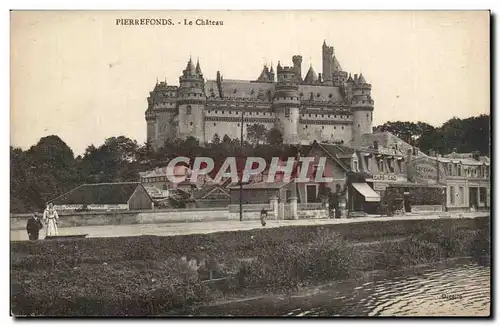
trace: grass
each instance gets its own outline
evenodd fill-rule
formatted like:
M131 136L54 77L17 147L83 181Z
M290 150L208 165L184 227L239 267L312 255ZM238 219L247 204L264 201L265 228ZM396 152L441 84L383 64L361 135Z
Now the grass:
M164 314L173 309L182 309L197 303L209 302L227 296L242 295L248 292L292 290L300 286L355 277L364 271L380 269L395 269L454 257L467 256L478 257L488 255L490 246L489 217L473 219L440 220L416 220L372 222L318 226L305 226L168 237L143 236L138 237L78 239L65 241L16 242L11 244L11 310L16 315L131 316ZM231 280L218 287L202 282L209 268L219 275L234 275ZM200 267L189 263L194 258L205 263ZM399 241L375 241L373 240L403 238Z

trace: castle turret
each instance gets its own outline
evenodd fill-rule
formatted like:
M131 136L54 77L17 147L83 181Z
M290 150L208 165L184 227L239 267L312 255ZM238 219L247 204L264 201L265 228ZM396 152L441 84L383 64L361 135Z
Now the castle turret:
M278 80L276 86L276 91L274 95L273 102L274 111L276 112L276 127L282 131L284 143L291 144L295 144L299 142L298 132L299 116L300 101L298 89L299 84L295 75L294 68L292 67L282 67L278 62L277 72Z
M162 146L167 139L171 139L176 137L176 128L173 122L177 111L177 86L168 86L167 83L162 81L156 84L148 99L148 110L146 111L147 129L147 139L154 149L157 149Z
M361 73L358 78L357 73L352 84L352 98L350 102L351 110L353 117L352 140L352 144L359 144L362 134L373 133L372 126L374 103L371 97L371 84L367 83L363 75Z
M292 58L294 74L295 74L295 78L299 84L300 83L302 82L301 63L302 65L302 56L298 55L294 55Z
M275 82L275 73L271 62L271 65L269 75L272 82Z
M333 85L333 78L332 74L333 62L334 48L331 46L327 46L326 41L324 41L322 49L323 73L322 71L323 84L326 85Z
M178 105L178 115L177 119L178 123L177 134L178 138L185 138L189 136L192 136L198 139L201 143L205 142L204 117L204 110L206 102L206 97L204 87L204 80L199 63L199 61L195 68L190 58L186 67L179 79L180 84L177 101Z
M343 70L340 64L335 55L334 55L332 59L332 74L333 86L341 87L347 80L348 78L348 73L344 71Z

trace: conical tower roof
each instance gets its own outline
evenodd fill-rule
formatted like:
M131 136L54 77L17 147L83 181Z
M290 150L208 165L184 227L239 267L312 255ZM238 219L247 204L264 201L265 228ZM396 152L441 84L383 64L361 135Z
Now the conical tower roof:
M362 76L362 72L359 76L358 81L358 83L367 83L363 75Z
M185 71L188 75L192 76L196 75L196 71L191 59L192 58L190 58L187 64Z
M198 58L195 71L197 72L195 73L201 76L203 75L203 74L200 67L199 60Z
M335 72L339 71L343 71L341 66L337 59L336 60L336 56L333 56L333 64L332 71Z
M304 79L304 83L307 84L311 84L315 83L318 79L318 77L313 68L312 65L311 65Z

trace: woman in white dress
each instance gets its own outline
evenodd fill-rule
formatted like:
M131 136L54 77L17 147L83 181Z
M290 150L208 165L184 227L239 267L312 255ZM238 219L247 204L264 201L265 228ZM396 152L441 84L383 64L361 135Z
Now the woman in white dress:
M46 236L56 236L58 235L58 231L57 226L59 218L57 212L54 208L52 203L50 203L47 207L44 212L43 218L46 226Z

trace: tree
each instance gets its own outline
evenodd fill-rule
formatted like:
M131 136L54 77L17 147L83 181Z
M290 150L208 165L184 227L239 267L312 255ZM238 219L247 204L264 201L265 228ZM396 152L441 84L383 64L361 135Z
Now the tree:
M252 144L260 144L260 142L264 142L266 138L266 135L267 131L264 125L262 124L251 124L247 129L247 137L248 141Z
M219 145L221 141L219 135L216 133L215 133L212 139L211 144L215 145L213 146L217 146Z
M283 136L280 130L274 127L267 133L267 138L266 140L268 145L269 145L275 148L279 147L283 145Z
M378 126L374 127L374 131L379 132L384 132L386 131L391 133L412 145L418 145L418 141L422 135L427 134L433 132L435 128L427 123L421 122L414 123L412 122L405 122L401 121L391 122L390 121Z

